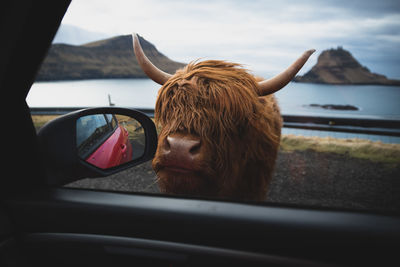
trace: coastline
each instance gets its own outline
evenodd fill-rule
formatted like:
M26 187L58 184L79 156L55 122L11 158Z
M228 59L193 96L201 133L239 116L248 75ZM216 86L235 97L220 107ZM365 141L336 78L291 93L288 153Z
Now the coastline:
M101 80L124 79L150 79L145 75L139 74L137 75L106 75L90 77L83 78L73 77L68 77L60 79L58 78L51 79L45 78L38 76L35 82L53 82L74 81L97 80ZM351 85L366 86L376 85L389 86L396 86L400 87L400 80L389 80L394 82L392 83L378 83L380 82L374 83L331 83L314 81L312 82L306 82L297 80L297 75L291 82L302 84L328 85L353 86Z
M377 85L386 86L395 86L400 87L400 80L389 80L394 82L390 83L378 83L380 82L372 83L331 83L314 81L312 82L308 82L296 80L297 76L291 81L295 83L307 84L326 85L331 85L350 86L354 85L363 86Z

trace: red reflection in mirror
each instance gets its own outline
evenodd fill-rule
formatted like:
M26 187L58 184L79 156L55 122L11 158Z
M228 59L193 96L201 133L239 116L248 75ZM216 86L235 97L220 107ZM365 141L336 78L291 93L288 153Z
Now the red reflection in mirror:
M95 151L86 159L87 162L96 166L100 168L105 169L120 165L124 163L128 162L132 160L132 146L129 140L129 133L124 127L120 125L108 139Z
M139 158L144 154L145 144L145 137L144 130L140 123L133 118L117 114L94 114L81 117L76 121L76 139L78 156L83 160L90 164L102 169L106 169L118 166Z

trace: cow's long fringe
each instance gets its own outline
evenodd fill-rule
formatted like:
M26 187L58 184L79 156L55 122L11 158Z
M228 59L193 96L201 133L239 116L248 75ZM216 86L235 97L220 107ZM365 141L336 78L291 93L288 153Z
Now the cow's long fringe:
M245 69L241 65L224 61L209 60L200 62L193 62L177 72L159 91L155 109L155 122L162 128L161 135L166 136L178 132L184 132L194 135L199 136L210 158L207 162L216 174L215 179L219 179L219 196L260 200L264 198L271 179L279 145L282 121L276 99L272 95L260 98L258 94L257 79Z

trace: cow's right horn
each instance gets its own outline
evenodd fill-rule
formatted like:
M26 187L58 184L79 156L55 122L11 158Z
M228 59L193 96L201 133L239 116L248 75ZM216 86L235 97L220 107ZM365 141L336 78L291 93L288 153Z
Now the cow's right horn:
M133 42L133 47L135 55L140 66L147 76L153 80L155 82L161 85L163 85L172 75L165 72L159 69L154 65L151 62L146 56L143 51L142 47L141 47L138 35L135 33L132 34Z
M288 84L295 76L303 66L311 55L315 52L314 48L303 53L303 55L299 58L290 66L286 70L272 78L257 83L260 91L260 96L265 96L273 93L279 90Z

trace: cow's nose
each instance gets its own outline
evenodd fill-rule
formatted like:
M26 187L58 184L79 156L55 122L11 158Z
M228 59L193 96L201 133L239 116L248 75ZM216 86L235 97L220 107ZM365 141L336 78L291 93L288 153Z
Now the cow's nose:
M165 140L164 148L165 152L169 152L173 154L179 154L192 157L196 156L200 152L201 142L200 140L193 137L187 138L189 137L173 136L168 136Z

